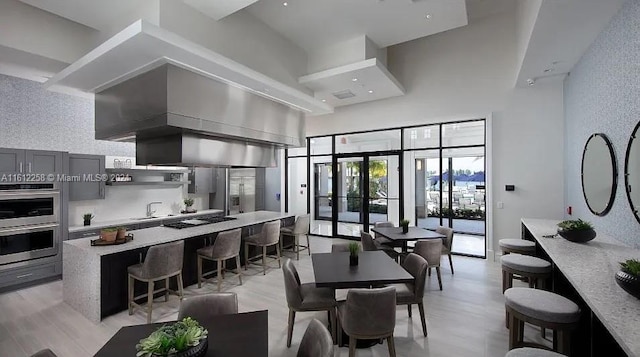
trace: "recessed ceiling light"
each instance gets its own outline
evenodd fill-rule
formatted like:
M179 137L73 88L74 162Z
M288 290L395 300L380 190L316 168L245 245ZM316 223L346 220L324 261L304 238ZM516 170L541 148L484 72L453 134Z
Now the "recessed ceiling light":
M368 90L368 94L369 93L371 94L375 92L372 90Z
M284 7L288 6L288 2L283 2L283 6L286 6Z
M426 14L425 17L427 19L431 19L432 17L432 15L430 14Z
M352 82L357 82L358 80L358 78L352 78Z
M326 102L327 100L326 99L322 99L322 102Z

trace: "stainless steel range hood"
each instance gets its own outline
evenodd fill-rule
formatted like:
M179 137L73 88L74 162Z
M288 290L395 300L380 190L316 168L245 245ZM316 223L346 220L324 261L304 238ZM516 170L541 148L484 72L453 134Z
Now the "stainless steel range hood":
M242 89L170 64L166 64L95 94L95 117L96 139L136 142L136 158L138 164L195 166L228 166L261 167L277 166L276 149L291 146L303 146L305 134L303 112Z

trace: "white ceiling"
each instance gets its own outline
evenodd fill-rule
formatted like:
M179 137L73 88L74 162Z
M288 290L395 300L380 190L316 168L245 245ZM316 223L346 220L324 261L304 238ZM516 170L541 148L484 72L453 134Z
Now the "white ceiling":
M187 4L191 6L206 15L211 17L216 20L219 20L248 6L259 0L182 0Z
M517 80L517 86L527 86L527 80L532 79L538 82L554 78L561 79L572 69L599 34L619 10L624 0L547 0L543 1L534 26Z
M315 50L326 47L332 44L365 35L381 48L467 25L467 16L465 0L261 0L245 9L282 35L307 51ZM288 6L282 5L286 1ZM427 19L427 13L431 18Z

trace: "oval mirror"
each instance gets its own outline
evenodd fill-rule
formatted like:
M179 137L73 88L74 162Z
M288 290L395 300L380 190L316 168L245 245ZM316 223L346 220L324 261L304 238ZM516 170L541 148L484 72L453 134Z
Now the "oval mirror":
M636 137L639 133L638 132L640 126L640 122L639 122L632 133L627 148L625 162L625 186L628 200L635 217L640 223L640 218L638 210L640 209L640 139Z
M586 142L583 153L581 173L582 177L582 187L585 200L590 211L594 214L599 216L603 216L607 214L611 208L615 197L617 182L617 168L614 151L610 141L604 134L598 133L592 135ZM636 202L640 202L640 198Z

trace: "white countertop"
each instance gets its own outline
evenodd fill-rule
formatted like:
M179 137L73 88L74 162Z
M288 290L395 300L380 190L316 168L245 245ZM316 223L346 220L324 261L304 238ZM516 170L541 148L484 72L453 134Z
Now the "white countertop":
M541 246L603 324L629 356L640 356L640 300L629 294L619 287L615 281L615 274L620 268L619 262L633 258L640 259L640 250L632 248L610 237L598 233L595 239L586 243L576 243L568 241L561 237L547 238L542 236L557 233L557 220L521 219L523 223Z
M205 235L242 227L295 216L294 214L266 211L258 211L228 216L236 218L235 220L203 225L182 229L178 229L161 226L137 230L133 232L134 236L133 241L121 245L101 246L90 246L90 240L99 238L98 236L64 241L63 245L71 245L85 251L98 257L111 254L149 246L164 243L180 240L192 237Z
M117 220L98 222L94 222L89 226L70 226L68 230L71 233L80 232L97 229L122 225L140 224L148 222L158 222L163 220L179 218L183 218L187 219L199 216L223 213L223 210L215 209L209 209L207 210L200 210L195 213L191 213L179 214L171 216L158 217L145 219L134 219L130 218Z

